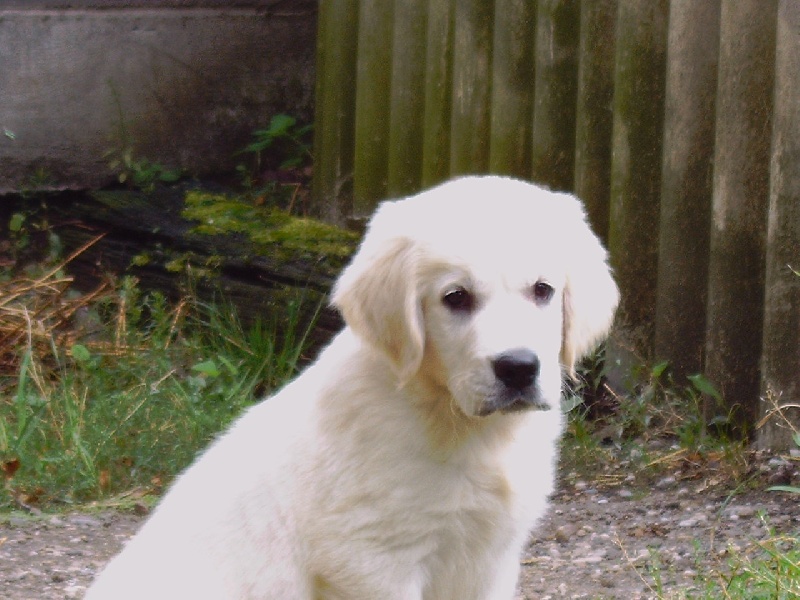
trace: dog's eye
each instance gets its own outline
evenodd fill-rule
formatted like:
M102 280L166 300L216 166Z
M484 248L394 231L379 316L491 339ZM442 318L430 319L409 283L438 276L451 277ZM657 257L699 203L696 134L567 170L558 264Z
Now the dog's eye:
M533 287L532 291L534 300L538 303L545 303L550 301L554 294L554 288L550 284L543 281L538 281Z
M454 311L467 312L472 311L474 304L474 299L471 293L462 287L458 287L446 292L442 299L443 303L450 309Z

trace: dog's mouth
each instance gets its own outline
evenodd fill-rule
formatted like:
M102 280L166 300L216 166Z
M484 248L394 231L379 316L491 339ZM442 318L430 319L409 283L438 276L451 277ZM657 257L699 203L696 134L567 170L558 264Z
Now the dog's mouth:
M491 398L482 403L477 415L483 417L497 413L502 414L510 414L528 411L544 411L552 409L550 404L546 402L536 393L522 395L516 394L498 398Z
M501 408L499 412L504 414L532 410L540 411L549 410L550 406L546 403L539 400L538 399L532 402L522 398L519 398L506 407Z

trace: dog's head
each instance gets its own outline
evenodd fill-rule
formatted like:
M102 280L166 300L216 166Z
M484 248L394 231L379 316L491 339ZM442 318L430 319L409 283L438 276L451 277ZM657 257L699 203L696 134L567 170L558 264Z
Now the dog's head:
M577 361L594 347L609 331L619 296L608 266L606 252L588 226L581 204L570 195L554 193L521 181L492 176L460 178L407 199L380 204L359 250L334 287L333 301L357 336L387 357L401 385L419 376L447 390L465 415L478 417L532 408L553 408L560 397L562 369L571 374Z

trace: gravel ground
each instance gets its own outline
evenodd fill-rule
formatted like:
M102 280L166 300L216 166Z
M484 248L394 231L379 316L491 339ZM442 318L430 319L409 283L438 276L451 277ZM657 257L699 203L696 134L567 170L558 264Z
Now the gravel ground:
M659 588L669 597L694 585L696 573L724 569L731 552L751 555L756 542L768 536L765 519L776 534L800 532L800 499L790 494L760 490L736 493L702 469L686 474L685 460L682 467L645 480L634 474L625 474L625 465L602 471L600 477L584 478L574 472L563 473L549 513L534 535L524 556L518 599L579 598L632 600L659 598ZM40 600L81 598L92 577L141 525L144 516L112 510L36 516L17 514L0 515L0 597L4 600ZM765 484L778 476L788 483L798 484L797 462L775 458L765 459L755 469Z

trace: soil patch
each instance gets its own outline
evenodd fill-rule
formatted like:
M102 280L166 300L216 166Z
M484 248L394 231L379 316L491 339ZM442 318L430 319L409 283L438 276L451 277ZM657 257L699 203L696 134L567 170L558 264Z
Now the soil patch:
M637 600L668 597L697 586L696 574L714 571L725 572L731 554L754 555L758 542L774 534L796 534L800 527L800 511L796 495L763 491L736 493L720 485L710 487L700 479L685 482L668 475L650 485L636 485L635 479L604 487L569 476L563 477L546 518L534 534L524 555L518 599L574 598ZM81 598L93 577L141 525L145 516L110 510L102 512L31 516L18 514L0 516L0 589L5 600L40 600Z

